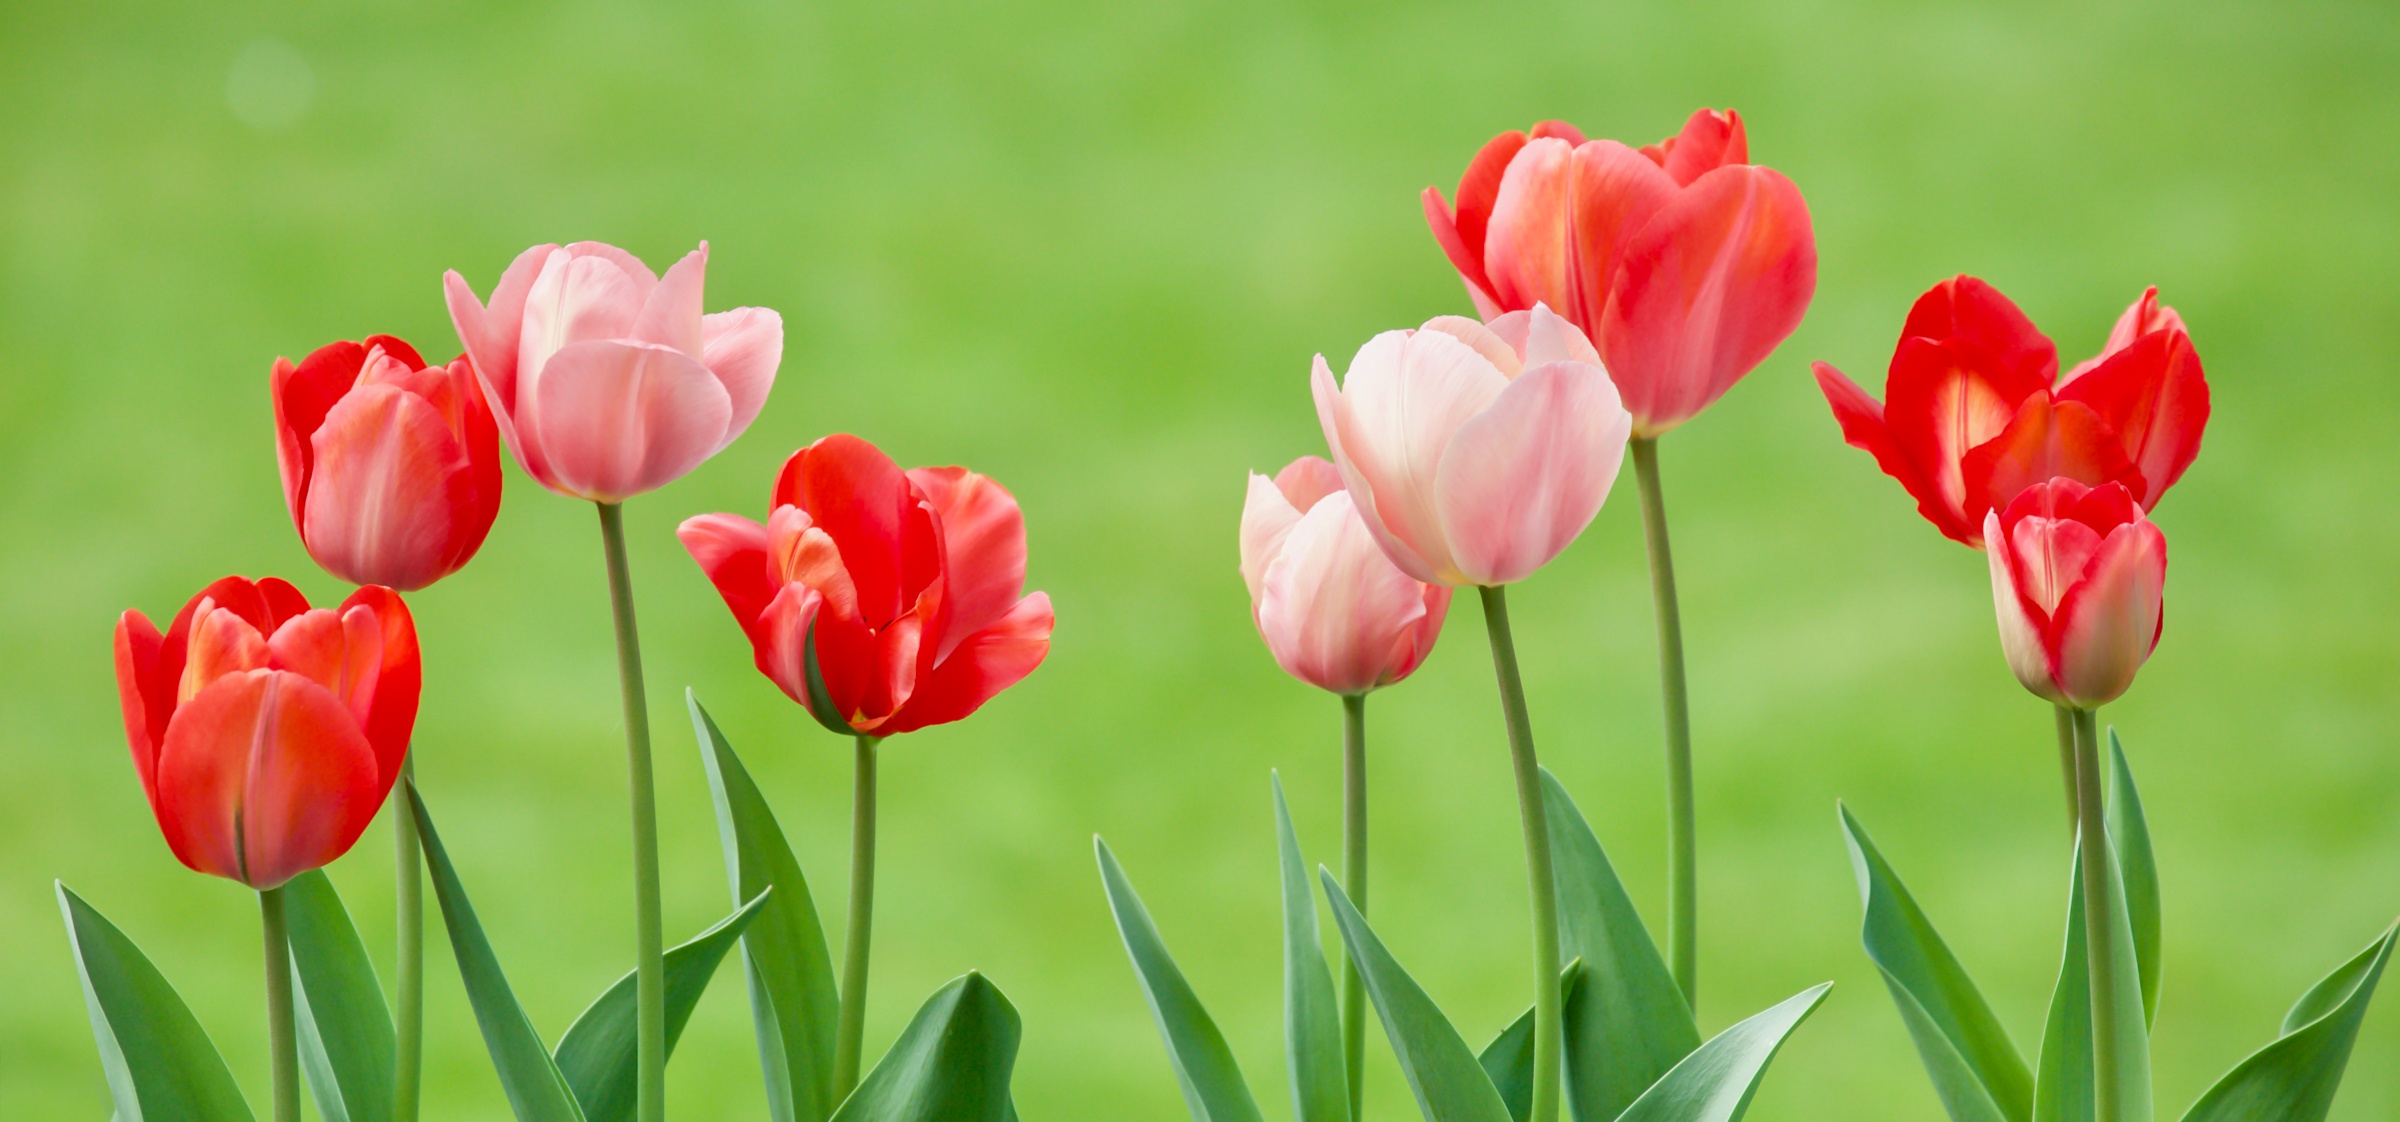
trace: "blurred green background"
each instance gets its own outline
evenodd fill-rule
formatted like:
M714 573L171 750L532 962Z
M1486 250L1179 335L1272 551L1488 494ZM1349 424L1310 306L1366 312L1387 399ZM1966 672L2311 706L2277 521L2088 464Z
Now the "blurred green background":
M2206 453L2158 514L2174 544L2167 638L2132 694L2113 708L2143 781L2166 877L2166 979L2155 1057L2167 1117L2272 1031L2288 1002L2400 912L2399 378L2400 11L2383 2L1554 4L976 3L131 4L12 1L0 18L0 1107L6 1118L100 1117L107 1100L50 886L62 877L147 946L264 1102L255 906L236 886L183 871L157 836L126 756L110 674L109 628L128 605L162 618L214 576L277 573L333 597L286 523L265 396L270 360L379 330L454 354L438 278L457 267L482 291L527 244L604 238L659 263L711 239L710 307L773 305L789 330L780 385L744 440L628 512L656 718L670 934L696 932L727 908L716 834L680 691L696 686L757 771L839 931L849 754L754 673L733 623L669 531L696 511L762 512L773 470L794 447L836 429L868 434L905 463L967 463L1014 488L1060 622L1049 664L976 717L889 746L870 1047L880 1051L926 992L970 966L990 972L1024 1013L1017 1095L1027 1119L1180 1119L1181 1101L1102 902L1089 839L1108 837L1275 1117L1284 1111L1269 768L1281 768L1313 858L1336 852L1336 703L1280 676L1252 633L1234 552L1244 473L1322 449L1304 384L1312 352L1341 364L1369 334L1468 307L1418 211L1492 133L1558 115L1595 134L1654 141L1702 104L1743 110L1756 157L1796 179L1814 209L1823 271L1810 319L1746 384L1663 446L1691 645L1702 837L1704 1030L1828 977L1840 984L1779 1059L1752 1118L1935 1119L1940 1110L1856 935L1859 910L1833 807L1846 798L1912 884L2030 1054L2056 963L2068 867L2049 712L2010 679L1995 644L1983 559L1937 536L1864 454L1843 447L1805 366L1824 357L1875 387L1910 299L1957 270L1994 280L2078 358L2149 282L2190 320L2216 395ZM415 599L429 673L418 744L427 794L535 1023L552 1037L631 960L623 760L595 518L511 470L503 517L473 566ZM1508 769L1476 610L1466 599L1427 668L1372 702L1377 926L1478 1042L1523 1006L1523 874ZM1663 819L1650 607L1630 479L1578 544L1515 593L1536 729L1654 924L1662 920ZM670 1100L684 1119L762 1115L742 987L719 982L678 1050ZM506 1110L439 935L431 943L428 1119L504 1119ZM2335 1117L2400 1115L2400 992L2373 1011ZM382 822L333 870L389 972L389 833ZM1414 1117L1381 1040L1371 1046L1371 1115Z

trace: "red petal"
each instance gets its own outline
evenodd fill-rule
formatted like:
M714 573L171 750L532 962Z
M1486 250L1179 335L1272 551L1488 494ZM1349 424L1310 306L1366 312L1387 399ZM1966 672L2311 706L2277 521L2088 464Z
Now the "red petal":
M1916 300L1903 326L1902 338L1917 336L1953 342L1985 356L1985 366L2013 404L2035 390L2051 386L2058 371L2055 347L2007 297L1981 279L1962 274L1939 283Z
M350 847L375 813L385 792L373 753L347 710L329 691L294 673L260 670L221 678L178 710L158 757L156 812L170 848L190 867L264 890L333 860Z
M2124 455L2112 430L2090 409L2074 401L2053 403L2046 392L2028 397L2004 431L1970 450L1961 462L1967 516L1979 520L1987 510L2007 508L2026 489L2060 476L2093 486L2114 482L2123 483L2130 492L2141 488L2138 473Z
M823 438L794 454L786 463L775 485L774 504L798 506L834 539L859 594L861 615L868 626L879 627L903 611L903 556L915 494L902 470L875 446L853 435L837 434Z
M1022 592L1027 551L1023 518L1018 503L1008 491L988 477L956 467L914 469L907 474L930 501L941 525L945 556L943 596L949 613L934 658L947 658L963 638L996 623L1012 609ZM1322 474L1339 475L1327 463Z
M782 588L769 572L767 528L742 516L723 513L698 515L686 520L676 531L679 539L719 593L739 625L756 641L760 617Z
M1554 309L1575 309L1572 249L1574 187L1573 150L1564 140L1546 138L1528 143L1510 162L1502 178L1481 245L1484 270L1493 296L1502 311L1523 310L1544 302Z
M1825 396L1849 445L1869 452L1883 472L1900 483L1918 503L1920 512L1946 536L1973 546L1981 540L1978 529L1964 521L1953 504L1946 502L1927 475L1901 451L1885 421L1885 407L1830 364L1819 362L1812 367L1818 384Z
M987 700L1032 672L1045 658L1054 624L1054 614L1047 593L1036 592L1025 597L998 623L969 637L921 683L904 708L885 725L887 732L898 733L958 720L971 714Z
M1571 318L1588 335L1595 333L1602 319L1622 259L1637 233L1679 193L1677 183L1654 163L1614 140L1596 140L1577 146L1572 155L1573 260L1573 306L1552 309Z
M1488 228L1502 181L1509 164L1530 139L1523 133L1512 130L1496 137L1479 150L1463 174L1458 188L1455 216L1456 237L1472 267L1460 262L1458 271L1470 282L1489 292L1491 287L1484 262L1484 252ZM1454 264L1461 259L1453 254Z
M1548 120L1537 123L1529 132L1533 139L1554 138L1564 139L1571 145L1579 146L1586 142L1587 138L1576 126L1562 120Z
M1957 341L1905 335L1895 353L1886 387L1885 416L1891 441L1924 483L1923 490L1910 489L1920 499L1920 509L1948 536L1971 545L1979 544L1982 513L1993 504L1968 484L1963 464L1968 452L1997 438L2015 420L2020 405L2039 388L2027 388L1987 352Z
M121 617L115 636L115 664L122 715L130 748L146 794L154 792L154 768L156 754L174 710L173 679L162 679L159 672L165 639L141 612L128 609Z
M378 334L367 336L361 346L371 349L379 346L389 355L402 361L411 370L423 370L429 365L413 346L394 336Z
M1691 184L1702 175L1723 166L1748 163L1746 132L1738 114L1731 110L1720 112L1703 108L1694 112L1677 135L1658 146L1663 158L1663 169L1678 186Z
M422 681L421 654L412 616L402 597L391 589L375 586L361 587L342 603L345 614L359 607L370 611L381 632L381 664L364 733L380 766L380 781L388 789L407 754L419 706Z
M2060 399L2085 403L2117 433L2127 457L2138 470L2145 488L2135 496L2151 509L2196 457L2210 412L2209 393L2200 362L2187 334L2178 329L2147 333L2060 389Z

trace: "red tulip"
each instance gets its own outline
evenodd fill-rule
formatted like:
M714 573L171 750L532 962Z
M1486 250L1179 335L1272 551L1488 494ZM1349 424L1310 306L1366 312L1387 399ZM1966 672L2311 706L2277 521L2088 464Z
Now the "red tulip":
M1393 565L1358 514L1337 467L1322 458L1306 456L1292 462L1272 479L1252 473L1241 526L1241 571L1253 599L1254 621L1279 666L1299 680L1338 694L1361 694L1406 678L1430 652L1438 636L1452 595L1450 587L1417 581Z
M469 363L462 357L446 367L429 367L409 344L389 336L370 336L364 343L344 341L321 347L297 365L278 357L272 375L279 462L288 509L310 555L327 571L354 584L417 590L461 568L482 544L498 512L502 488L497 430Z
M2165 536L2144 515L2127 487L2114 481L2095 488L2069 478L2057 478L2024 490L2004 510L1985 514L1985 533L2001 639L2010 665L2027 689L2055 703L2085 710L2121 697L2157 644L2163 624L2162 593L2167 560Z
M1809 213L1797 188L1778 172L1748 163L1746 135L1738 113L1700 110L1674 138L1638 150L1609 139L1588 140L1573 126L1555 120L1495 138L1474 158L1459 185L1455 212L1434 187L1422 194L1428 222L1485 320L1547 303L1593 340L1634 419L1634 436L1651 438L1689 420L1728 390L1798 325L1814 292L1816 256Z
M677 534L720 593L754 646L757 668L820 719L876 737L962 719L1037 668L1048 649L1054 614L1046 593L1021 594L1027 556L1022 517L1014 497L989 478L955 467L902 470L871 443L843 433L824 438L792 455L778 477L766 526L732 514L699 515L684 522ZM812 627L818 668L833 713L815 712L805 666Z
M235 880L263 891L332 861L350 848L386 798L404 760L416 713L421 673L413 622L399 595L377 585L358 589L337 609L315 609L286 581L227 577L205 588L180 611L163 637L140 611L125 611L116 630L115 659L127 736L141 781L171 851L191 869Z
M2196 456L2209 413L2209 396L2199 360L2180 317L2150 289L2121 317L2104 350L2058 379L2056 349L2005 296L1980 279L1962 275L1943 282L1918 299L1908 315L1880 403L1826 362L1815 364L1816 377L1850 444L1874 455L1879 465L1918 500L1920 511L1948 537L1980 547L1984 515L2035 484L2059 475L2093 485L2120 482L2145 511L2153 508Z

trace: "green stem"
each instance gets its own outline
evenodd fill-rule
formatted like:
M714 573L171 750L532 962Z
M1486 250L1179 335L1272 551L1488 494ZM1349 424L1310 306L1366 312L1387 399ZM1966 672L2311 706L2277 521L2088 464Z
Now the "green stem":
M2108 890L2112 873L2103 810L2095 712L2075 709L2072 714L2075 742L2075 774L2079 808L2080 854L2090 992L2096 1113L2094 1122L2120 1122L2120 1067L2117 1052L2118 987L2114 944L2116 928Z
M637 627L625 551L620 503L598 503L616 634L631 786L637 943L637 1117L640 1122L663 1122L665 1111L665 1075L666 1053L663 946L655 801L649 725Z
M1526 849L1531 907L1535 993L1535 1053L1529 1122L1557 1122L1561 1092L1562 1033L1559 932L1555 886L1540 773L1502 587L1485 586L1480 589L1509 742Z
M1367 850L1367 794L1365 720L1365 694L1343 696L1344 725L1343 756L1343 885L1361 915L1366 915L1368 883ZM1351 1119L1362 1119L1365 996L1356 961L1346 961L1342 980L1341 1007L1342 1039Z
M293 978L282 887L260 891L260 896L272 1077L274 1122L300 1122L300 1089L292 985Z
M2067 706L2060 704L2055 706L2055 722L2068 816L2071 833L2077 832L2080 817L2076 751L2076 736L2073 710Z
M1696 834L1686 675L1678 598L1657 456L1656 437L1632 439L1629 444L1636 470L1657 622L1668 785L1669 872L1668 939L1671 972L1688 1005L1696 1011L1697 967L1697 910Z
M397 954L395 1031L397 1035L394 1122L417 1122L422 1060L423 944L421 853L414 817L405 803L406 790L413 780L413 746L401 765L400 780L393 789L391 814L394 825L396 869Z
M869 968L875 867L877 781L877 737L861 734L856 737L854 776L852 861L843 973L840 991L835 1055L834 1100L841 1101L856 1087L859 1075Z

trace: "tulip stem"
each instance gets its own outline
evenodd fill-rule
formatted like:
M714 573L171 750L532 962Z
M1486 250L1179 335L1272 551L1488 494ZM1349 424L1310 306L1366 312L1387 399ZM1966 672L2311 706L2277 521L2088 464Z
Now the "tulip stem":
M659 864L649 721L635 612L624 545L621 503L597 503L606 557L617 645L631 786L637 945L637 1119L641 1122L663 1122L665 1114L665 1075L666 1053L664 973Z
M1535 996L1535 1049L1529 1122L1557 1122L1561 1092L1562 1014L1560 943L1555 886L1541 779L1502 586L1481 586L1480 590L1509 743L1526 849L1531 907Z
M874 887L877 798L877 737L861 734L856 737L854 774L852 862L842 981L839 993L834 1081L835 1102L842 1101L858 1085L869 968Z
M266 991L272 1076L273 1122L300 1122L300 1088L292 986L293 980L282 887L260 891Z
M2120 1075L2117 1047L2119 999L2115 946L2116 924L2109 887L2114 874L2104 822L2095 715L2092 710L2072 710L2075 745L2075 774L2079 808L2080 855L2091 1008L2094 1087L2096 1107L2095 1122L2120 1122Z
M2055 705L2056 729L2071 835L2079 829L2081 799L2077 771L2076 738L2074 710L2063 704Z
M1368 883L1367 840L1367 791L1364 693L1342 696L1344 716L1343 761L1343 885L1362 917L1366 914ZM1362 1119L1365 995L1355 960L1345 962L1341 996L1341 1030L1351 1119Z
M1658 463L1656 437L1631 439L1629 446L1636 470L1657 622L1668 785L1669 871L1668 938L1671 973L1688 1006L1697 1011L1697 890L1695 813L1685 664L1678 597Z
M414 779L412 746L401 764L400 781L393 787L391 812L395 837L397 942L396 993L395 1122L417 1122L422 1058L423 942L421 852L413 814L405 804L406 791Z

